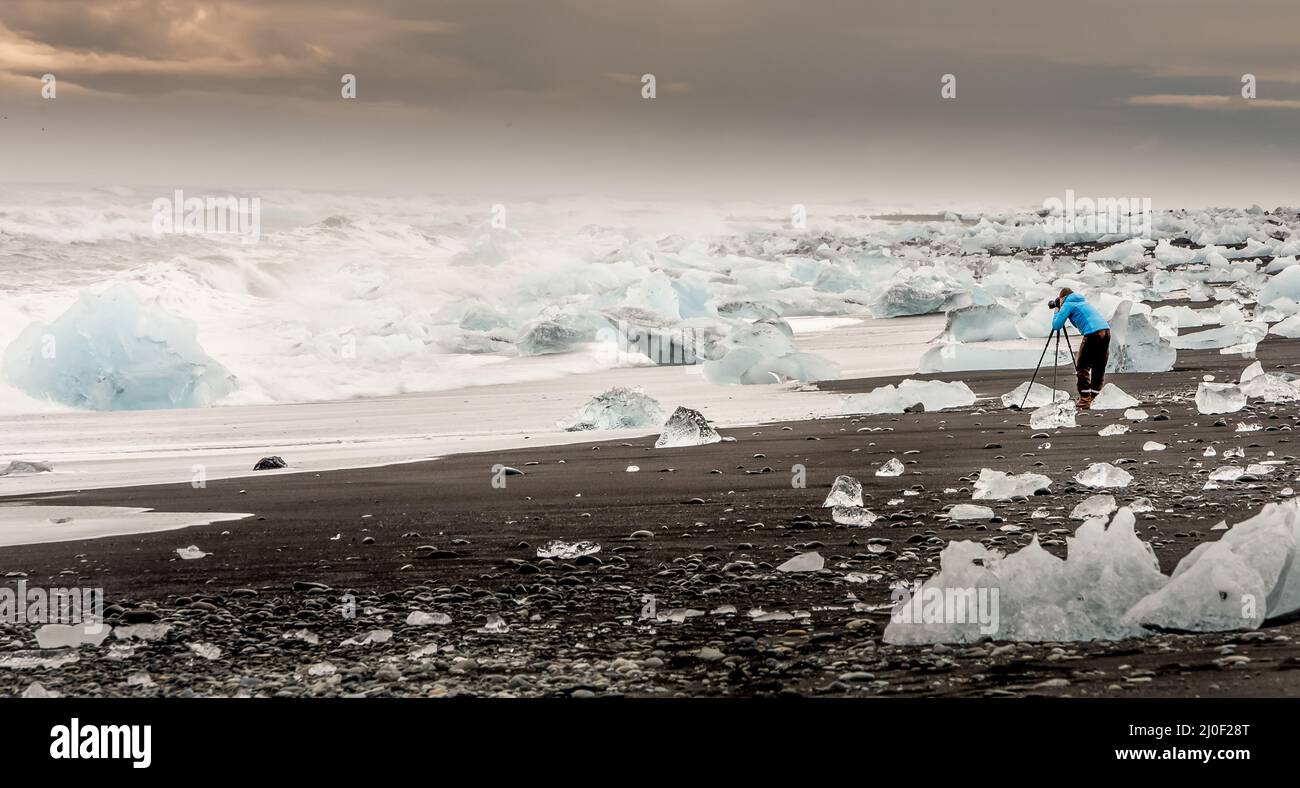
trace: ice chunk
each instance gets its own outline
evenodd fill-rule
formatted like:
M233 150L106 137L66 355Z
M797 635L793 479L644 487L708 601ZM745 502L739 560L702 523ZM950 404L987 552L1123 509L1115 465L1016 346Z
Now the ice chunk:
M1005 407L1019 407L1037 409L1053 401L1068 401L1073 398L1067 391L1054 390L1050 387L1036 382L1032 383L1026 382L1021 384L1011 391L1001 396L1001 401Z
M182 560L191 560L200 559L206 557L210 554L193 545L183 548L178 548L174 551Z
M836 365L816 355L797 351L788 332L790 328L782 321L758 321L737 329L720 344L713 359L703 365L704 376L711 382L721 384L770 384L794 380L810 382L837 378L839 374Z
M590 400L579 409L571 421L559 425L566 431L601 430L658 427L664 424L667 415L658 402L638 388L614 387Z
M1105 437L1128 433L1130 429L1127 425L1121 424L1111 424L1099 431L1097 435Z
M221 648L213 644L202 642L193 642L188 644L189 649L196 655L207 660L215 660L220 658L222 653Z
M1199 414L1224 414L1239 411L1246 405L1246 395L1238 385L1229 383L1220 383L1200 382L1195 397L1195 401Z
M1126 393L1113 383L1108 383L1103 386L1101 391L1094 399L1090 407L1095 410L1107 410L1128 409L1140 405L1139 401Z
M509 632L510 627L503 617L498 614L491 613L486 616L485 624L477 631L490 634L503 634Z
M1032 412L1030 419L1030 427L1034 429L1056 429L1076 427L1076 405L1071 399L1063 402L1049 403L1038 408Z
M546 310L544 314L523 327L516 338L515 346L522 355L534 356L568 352L583 344L595 341L602 329L601 323L591 317L555 310Z
M1212 471L1208 477L1210 481L1236 481L1247 472L1239 466L1222 466Z
M1125 418L1132 421L1142 421L1147 419L1148 415L1146 411L1139 409L1127 409L1124 414Z
M1251 367L1260 370L1249 377L1244 372L1239 386L1246 397L1259 399L1269 403L1281 403L1292 402L1300 400L1300 386L1293 380L1277 375L1263 372L1257 361Z
M655 444L655 448L668 448L703 445L720 442L722 437L699 412L679 405L664 425L663 430Z
M450 624L452 620L450 616L444 613L438 612L431 613L419 610L415 610L410 612L405 620L406 625L411 626L424 626L445 625Z
M1132 313L1132 302L1126 300L1119 305L1111 319L1112 338L1107 370L1118 373L1167 371L1172 369L1177 355L1175 345L1161 335L1159 330L1146 313Z
M845 399L845 412L851 414L867 414L900 413L919 403L928 411L970 406L976 402L976 394L963 382L926 381L907 379L895 386L889 385L879 387L867 393L850 395Z
M1167 445L1154 441L1148 441L1143 444L1143 451L1162 451L1166 449Z
M832 520L837 524L862 527L870 526L879 517L871 511L860 506L834 506L832 510Z
M904 467L902 462L896 458L892 458L878 469L874 474L879 477L892 477L901 475L904 471Z
M799 572L814 572L822 570L825 565L825 559L818 553L814 551L800 554L775 567L777 571L786 573Z
M1075 506L1069 515L1073 519L1086 519L1094 517L1107 517L1118 509L1116 500L1112 495L1098 494L1089 497Z
M1015 497L1030 497L1041 490L1047 490L1053 482L1044 475L1032 473L1011 474L986 468L981 470L980 475L974 485L972 500L1008 500Z
M84 645L99 646L113 628L100 622L87 622L79 624L46 624L37 629L35 635L38 644L41 649L76 648Z
M1211 329L1180 335L1172 340L1172 345L1179 349L1218 349L1236 346L1256 344L1266 336L1268 331L1267 323L1254 321L1250 322L1233 324L1214 329Z
M581 541L570 543L559 540L552 540L537 549L537 557L567 560L571 560L583 556L592 555L600 551L600 545L590 541Z
M994 518L995 514L994 510L988 507L984 506L969 504L959 504L952 507L948 513L948 517L952 520L990 520Z
M861 507L863 503L862 487L861 483L851 476L839 474L833 482L831 490L822 505L824 507Z
M947 321L943 335L948 341L965 342L976 342L1019 339L1020 335L1017 326L1019 315L1006 307L999 304L974 305L952 310L947 313Z
M938 311L963 290L963 286L940 267L909 267L897 272L892 280L888 281L879 295L872 304L872 312L878 317L884 318L911 315L929 314Z
M234 377L199 346L194 323L141 301L129 286L117 284L98 294L87 292L52 324L33 323L7 347L2 358L4 377L16 387L37 398L46 398L74 407L98 410L136 410L206 406L233 392L236 385Z
M1067 540L1067 557L1064 561L1046 552L1036 539L1009 557L975 542L951 542L940 554L941 571L914 593L906 593L896 603L884 635L885 643L916 644L947 642L972 642L991 635L995 640L1044 641L1114 640L1146 634L1138 624L1121 620L1133 605L1165 584L1152 548L1135 535L1133 513L1122 508L1107 527L1103 518L1090 518ZM945 609L957 610L942 603L961 605L964 616L944 615ZM986 612L996 613L991 616L974 615Z
M57 698L62 697L59 692L45 688L40 682L33 682L20 694L24 698Z
M51 463L32 461L15 460L8 463L6 467L0 469L0 476L23 475L33 474L54 471Z
M1293 502L1266 505L1260 513L1232 527L1217 542L1200 544L1180 561L1166 586L1134 606L1126 618L1147 627L1186 631L1219 631L1256 628L1267 619L1288 615L1300 609L1300 570L1295 557L1300 540L1300 514Z
M1125 487L1132 481L1132 475L1125 471L1109 463L1103 462L1093 463L1085 470L1075 475L1075 481L1088 487Z

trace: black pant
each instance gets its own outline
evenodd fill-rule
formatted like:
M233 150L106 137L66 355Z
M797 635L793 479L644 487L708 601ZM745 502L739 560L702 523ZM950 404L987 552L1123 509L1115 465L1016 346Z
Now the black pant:
M1090 392L1095 394L1101 390L1109 354L1110 332L1107 328L1081 337L1076 363L1077 387L1080 395L1084 396Z

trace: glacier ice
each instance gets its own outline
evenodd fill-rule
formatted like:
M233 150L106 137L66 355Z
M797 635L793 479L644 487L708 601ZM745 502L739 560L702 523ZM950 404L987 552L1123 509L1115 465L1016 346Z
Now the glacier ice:
M117 284L100 293L86 292L66 311L51 324L33 323L8 345L3 356L3 374L11 384L34 397L45 398L71 406L95 410L138 410L208 406L235 390L236 380L223 366L207 355L197 341L195 324L140 300L128 285Z
M735 329L723 342L717 344L710 352L714 357L704 363L703 370L706 379L718 384L769 384L795 380L805 382L833 379L839 375L837 366L820 356L797 351L789 332L789 326L779 320L762 320Z
M919 403L928 411L970 406L976 402L976 394L963 382L925 381L908 379L899 383L897 387L892 384L880 387L863 394L853 394L846 397L844 405L845 413L870 415L889 413L903 413L906 409Z
M869 526L879 517L871 511L861 506L850 506L836 506L832 508L832 519L836 524L863 527Z
M655 448L669 448L704 445L723 441L721 436L701 413L680 405L667 420L660 435L655 444Z
M1246 404L1246 395L1238 385L1229 383L1200 382L1195 397L1195 403L1199 413L1208 415L1232 413L1241 410Z
M84 645L99 646L107 637L113 628L100 622L89 622L74 624L48 623L36 629L35 636L40 649L78 648Z
M663 425L667 417L659 402L646 394L640 388L614 387L594 397L581 407L570 421L560 423L561 428L568 431L600 430L655 427Z
M969 504L957 504L948 511L948 517L952 520L990 520L994 518L995 514L994 510L988 507L984 506Z
M969 590L986 589L985 596L995 599L996 631L990 634L994 640L1047 641L1114 640L1146 634L1140 625L1123 621L1124 614L1144 597L1165 584L1152 548L1135 534L1133 513L1122 508L1107 527L1103 518L1090 518L1067 541L1067 557L1064 561L1043 550L1036 536L1027 546L1009 556L972 541L950 542L940 554L941 571L923 584L918 592L897 600L884 634L884 642L898 645L973 642L987 636L980 622L957 616L930 616L913 601L960 594L970 600Z
M1113 383L1106 383L1099 394L1095 397L1091 405L1092 409L1099 410L1129 409L1139 405L1140 401L1126 393Z
M1030 417L1030 426L1034 429L1055 429L1076 427L1076 405L1071 399L1062 402L1048 403L1034 410Z
M566 560L570 560L597 553L601 548L599 544L591 541L566 542L561 540L552 540L537 549L537 557Z
M1027 497L1049 488L1052 482L1049 478L1043 475L1029 472L1018 474L1012 474L984 468L975 482L972 499L977 500L1008 500L1015 497Z
M1118 509L1117 501L1113 496L1105 494L1097 494L1085 499L1074 507L1069 515L1073 519L1086 519L1094 517L1107 517Z
M26 475L53 471L53 467L49 462L17 460L12 460L4 468L0 468L0 477L16 475Z
M999 304L973 305L952 310L947 313L947 320L943 335L948 341L965 342L977 342L1020 339L1020 335L1016 324L1020 317L1017 313Z
M818 553L814 551L800 554L789 559L776 567L777 571L786 573L795 572L814 572L822 570L825 565L825 559Z
M1300 400L1300 385L1293 380L1280 375L1264 372L1261 363L1257 361L1247 367L1240 376L1240 386L1243 393L1249 398L1261 399L1269 403L1282 403Z
M1120 468L1105 462L1097 462L1091 464L1087 469L1075 475L1075 481L1088 487L1125 487L1132 481L1132 475Z
M1050 387L1036 382L1032 383L1026 382L1021 384L1011 391L1001 396L1001 401L1005 407L1020 407L1032 409L1037 409L1053 401L1068 401L1073 398L1068 392L1060 390L1054 390Z
M1125 300L1119 304L1110 321L1112 334L1107 370L1114 373L1153 372L1167 371L1172 369L1177 357L1176 345L1161 335L1160 331L1147 314L1133 311L1132 301Z
M902 475L904 471L904 467L902 462L896 458L891 458L874 473L879 477L892 477Z
M861 483L851 476L845 475L838 475L834 481L831 489L822 505L824 507L863 507L863 492Z

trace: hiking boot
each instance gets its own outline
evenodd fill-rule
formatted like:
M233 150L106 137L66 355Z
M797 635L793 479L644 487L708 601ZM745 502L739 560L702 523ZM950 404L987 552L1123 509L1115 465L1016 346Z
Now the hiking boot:
M1084 393L1086 394L1081 394L1078 400L1077 407L1080 410L1090 410L1093 402L1094 396L1092 393Z

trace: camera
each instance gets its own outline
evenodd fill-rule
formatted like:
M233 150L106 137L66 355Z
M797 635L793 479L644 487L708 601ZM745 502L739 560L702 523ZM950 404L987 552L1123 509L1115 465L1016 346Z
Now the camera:
M1055 309L1059 308L1060 302L1060 298L1053 298L1048 301L1048 305L1050 309Z

